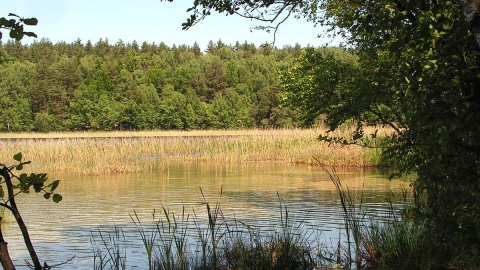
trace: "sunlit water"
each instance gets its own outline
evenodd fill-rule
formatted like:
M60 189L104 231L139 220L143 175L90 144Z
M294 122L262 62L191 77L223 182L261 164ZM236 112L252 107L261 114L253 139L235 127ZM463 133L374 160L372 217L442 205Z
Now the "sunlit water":
M235 218L252 225L261 225L265 230L280 222L280 200L288 208L289 218L298 222L302 221L305 228L314 228L321 231L322 241L326 243L336 243L339 236L339 229L343 227L343 220L339 200L334 187L327 174L319 166L293 166L265 164L252 166L230 166L197 164L172 165L158 172L123 175L95 176L54 176L63 179L58 191L63 197L63 201L58 204L46 200L39 194L21 194L18 199L20 210L27 225L37 253L42 262L46 261L51 265L63 262L75 256L72 261L60 267L62 269L93 269L94 264L93 255L92 234L100 244L99 232L106 236L117 227L123 230L126 241L127 269L146 269L147 260L140 235L130 216L136 212L144 225L153 224L152 211L156 209L156 220L161 216L162 205L177 214L181 214L182 206L192 217L194 208L200 221L205 215L206 209L200 187L206 200L213 204L217 202L222 191L220 201L222 211L227 218ZM387 202L400 200L402 189L408 188L408 183L399 180L389 181L384 173L374 170L369 171L337 172L344 186L357 195L363 194L363 208L373 212L380 217L386 213L388 206ZM29 257L18 228L12 217L10 222L2 225L2 230L12 258L19 268L24 267Z

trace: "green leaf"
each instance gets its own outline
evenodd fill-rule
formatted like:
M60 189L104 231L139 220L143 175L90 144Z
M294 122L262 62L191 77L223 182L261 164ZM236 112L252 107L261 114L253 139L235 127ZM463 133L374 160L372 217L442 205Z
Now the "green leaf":
M62 200L62 196L59 194L54 194L52 199L54 199L52 200L56 203L58 203Z
M23 19L24 24L27 25L37 25L38 23L38 19L34 18L26 18L28 19Z
M9 34L10 38L15 39L16 39L16 38L18 34L14 29L12 29Z
M14 161L15 160L21 162L22 158L22 153L20 152L16 154L13 156Z
M58 186L60 182L60 180L55 180L51 185L51 191L54 191Z
M37 38L38 37L35 33L31 32L24 32L25 35L29 37L33 37ZM1 35L0 38L1 40Z
M16 166L16 170L17 170L19 171L23 169L23 166L24 165L20 164Z
M52 193L45 193L44 196L44 198L48 200L50 198L51 194Z
M23 32L19 32L16 37L15 39L18 41L20 41L22 38L23 40L24 34Z
M33 187L36 193L39 193L42 189L42 185L40 184L34 184Z
M15 25L16 21L14 19L11 19L9 20L2 21L1 25L2 24L7 27L13 27Z

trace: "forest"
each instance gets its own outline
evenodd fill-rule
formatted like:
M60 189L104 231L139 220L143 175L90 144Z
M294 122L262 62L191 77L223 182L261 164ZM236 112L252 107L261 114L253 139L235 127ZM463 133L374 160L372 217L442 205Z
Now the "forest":
M53 44L46 38L27 45L9 39L0 46L0 105L3 109L0 113L0 132L36 131L40 132L86 130L127 130L172 129L184 130L199 129L219 129L289 127L301 125L294 111L278 103L281 84L278 74L279 69L291 66L303 54L300 45L290 46L280 49L267 45L257 47L253 44L237 42L234 46L218 41L209 43L204 53L196 43L192 46L184 45L149 44L145 42L140 45L136 42L125 44L120 40L113 45L106 39L101 39L95 43L78 40L70 44L64 42ZM348 54L339 48L328 48L341 54Z

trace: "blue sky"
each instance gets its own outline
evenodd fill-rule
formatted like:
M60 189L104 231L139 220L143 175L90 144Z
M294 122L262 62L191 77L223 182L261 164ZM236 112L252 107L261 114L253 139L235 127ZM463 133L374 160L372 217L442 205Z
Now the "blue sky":
M211 39L214 43L220 39L227 44L233 44L237 41L253 43L258 46L264 43L273 41L273 34L260 31L251 31L250 27L260 24L239 17L214 14L187 31L181 30L181 25L189 15L186 11L194 0L177 0L171 3L158 0L143 0L139 1L131 0L22 0L8 1L2 0L0 4L0 17L5 16L9 13L15 13L23 17L36 17L39 21L39 25L25 30L35 32L39 38L48 38L54 43L61 41L72 42L79 38L84 42L90 40L94 43L101 38L107 38L112 45L121 39L125 43L135 40L140 44L144 41L157 44L163 42L170 46L174 44L180 44L193 45L196 41L203 50ZM303 20L291 18L282 26L277 34L275 45L280 48L286 45L294 45L298 43L303 46L322 46L328 43L332 45L338 45L338 41L330 38L318 38L317 35L324 33L323 29ZM23 43L33 42L33 38L26 38Z

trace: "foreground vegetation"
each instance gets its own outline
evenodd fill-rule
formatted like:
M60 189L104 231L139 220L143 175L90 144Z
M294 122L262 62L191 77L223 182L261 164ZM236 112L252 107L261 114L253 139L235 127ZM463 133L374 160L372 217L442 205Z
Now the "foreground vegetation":
M150 269L406 269L437 269L447 265L431 241L424 223L416 223L406 215L407 209L402 210L406 198L392 198L395 204L400 203L401 207L392 205L388 216L378 217L376 213L362 211L362 197L352 197L350 192L344 189L337 175L330 174L342 204L344 217L344 225L339 234L338 242L329 242L323 238L322 230L303 223L305 216L299 216L289 211L288 204L279 198L278 222L273 222L267 232L254 224L244 222L222 211L221 196L212 202L204 197L203 209L193 209L193 213L184 208L179 212L175 213L164 207L160 213L153 213L153 222L142 222L136 213L131 217L143 242L144 253ZM127 269L129 256L124 249L125 240L122 235L122 229L117 227L113 232L100 231L92 232L94 259L94 269Z
M8 154L15 151L21 151L27 159L38 161L34 170L40 171L64 173L95 174L116 173L140 171L147 171L170 162L183 162L188 161L225 164L232 163L265 162L308 164L313 162L312 157L317 157L325 164L340 167L355 167L362 168L374 166L379 166L379 151L375 149L367 149L354 145L345 147L318 142L317 135L326 130L320 129L278 129L274 130L240 130L171 132L163 131L137 132L119 132L99 133L95 132L32 134L2 134L2 155L0 159L9 160ZM387 128L380 133L389 132Z

